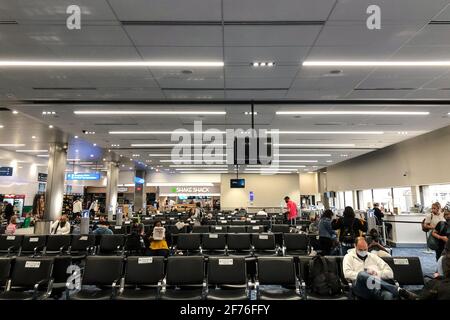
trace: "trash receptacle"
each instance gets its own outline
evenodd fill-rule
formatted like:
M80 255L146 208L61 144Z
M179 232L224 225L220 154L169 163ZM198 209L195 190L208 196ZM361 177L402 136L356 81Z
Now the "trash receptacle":
M34 233L36 234L43 235L50 234L50 230L52 222L53 221L36 221L34 229Z

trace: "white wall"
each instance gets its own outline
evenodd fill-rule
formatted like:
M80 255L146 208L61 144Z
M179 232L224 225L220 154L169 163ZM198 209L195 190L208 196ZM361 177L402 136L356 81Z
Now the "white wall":
M168 174L164 172L155 173L151 173L147 174L146 181L148 183L156 183L160 182L169 183L194 183L192 182L199 183L203 182L214 183L221 183L221 178L220 174Z
M450 157L450 126L443 128L364 155L332 166L327 169L327 187L329 191L355 190L409 186L450 183L449 161Z
M299 179L298 174L261 175L259 174L243 174L238 177L246 180L246 187L241 189L230 189L230 180L237 177L233 174L222 174L221 189L221 208L227 210L231 210L235 208L242 207L246 208L250 206L257 207L278 207L284 202L283 197L288 196L298 203L300 194L299 185ZM253 205L250 204L249 195L250 190L254 192L254 200Z
M318 177L317 173L313 172L315 173L300 173L299 176L300 195L315 195L319 193L318 186Z

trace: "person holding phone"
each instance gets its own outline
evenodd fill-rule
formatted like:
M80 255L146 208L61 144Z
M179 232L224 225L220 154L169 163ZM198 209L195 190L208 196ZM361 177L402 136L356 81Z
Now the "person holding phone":
M155 222L153 232L151 236L149 237L150 243L150 255L155 256L162 256L167 257L169 254L169 249L166 241L165 230L162 224L159 220ZM163 230L160 229L162 228Z

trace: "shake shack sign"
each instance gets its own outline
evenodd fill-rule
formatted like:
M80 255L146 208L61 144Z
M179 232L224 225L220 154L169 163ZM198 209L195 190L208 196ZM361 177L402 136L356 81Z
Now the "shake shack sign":
M171 190L172 193L210 193L210 188L208 187L172 187Z
M174 186L162 186L159 188L160 192L160 195L168 195L172 196L185 195L189 196L190 195L201 195L220 194L220 187L217 185L213 186L178 186L180 187Z

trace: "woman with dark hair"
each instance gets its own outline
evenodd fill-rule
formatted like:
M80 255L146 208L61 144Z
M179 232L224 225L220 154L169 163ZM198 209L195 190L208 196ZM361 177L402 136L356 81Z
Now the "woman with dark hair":
M333 240L336 236L336 232L333 229L331 225L331 220L333 216L333 212L329 209L327 209L323 213L318 225L319 233L319 242L322 255L330 255L333 244Z
M337 220L333 220L331 224L334 230L339 230L339 241L341 245L341 255L345 255L349 249L353 248L354 243L356 238L362 235L362 233L367 232L367 225L365 221L360 219L356 218L353 208L349 206L344 208L343 217L338 218Z
M130 253L143 254L145 250L144 235L144 225L140 223L134 223L131 228L130 233L127 237L126 242L126 250Z
M149 238L150 242L150 254L153 256L162 256L167 257L169 254L169 249L166 240L166 236L164 227L162 225L161 221L157 220L154 224L153 232Z

